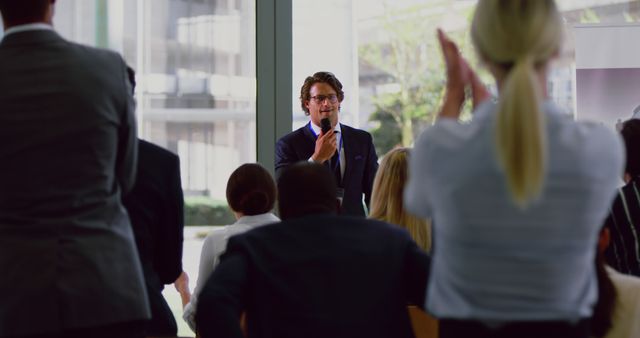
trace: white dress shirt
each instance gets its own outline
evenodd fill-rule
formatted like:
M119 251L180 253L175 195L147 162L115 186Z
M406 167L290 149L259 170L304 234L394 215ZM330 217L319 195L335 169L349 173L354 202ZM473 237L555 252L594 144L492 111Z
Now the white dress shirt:
M197 305L197 298L205 284L219 262L220 255L225 252L228 239L233 236L250 230L256 227L281 221L278 217L271 213L267 213L251 216L244 216L240 218L233 224L225 227L219 230L215 230L208 234L203 243L199 265L199 272L196 285L189 303L184 307L183 318L194 332L196 328L195 323L195 316Z
M496 103L486 102L477 108L471 123L463 123L450 119L440 119L420 136L410 159L410 176L405 193L405 205L412 214L433 218L434 244L430 279L426 299L426 308L439 318L470 319L493 323L534 320L577 320L590 317L598 293L594 265L595 243L613 197L624 162L623 144L614 131L596 123L576 122L550 102L543 104L542 109L546 112L547 158L541 196L523 211L512 200L503 170L497 160L495 141Z

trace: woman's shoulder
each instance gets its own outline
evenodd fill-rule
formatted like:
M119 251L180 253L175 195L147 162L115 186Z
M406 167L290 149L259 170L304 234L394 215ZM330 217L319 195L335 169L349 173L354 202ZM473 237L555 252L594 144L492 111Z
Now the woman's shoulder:
M587 154L604 159L615 160L623 160L624 152L624 146L620 135L612 128L610 128L601 123L593 121L570 121L560 128L560 133L556 136L560 137L560 141L565 141L573 140L573 145L582 149Z
M549 131L549 149L561 161L569 161L575 166L583 166L575 171L582 170L598 176L617 178L623 171L625 157L624 152L624 146L620 135L610 128L599 122L575 120L570 116L553 116Z

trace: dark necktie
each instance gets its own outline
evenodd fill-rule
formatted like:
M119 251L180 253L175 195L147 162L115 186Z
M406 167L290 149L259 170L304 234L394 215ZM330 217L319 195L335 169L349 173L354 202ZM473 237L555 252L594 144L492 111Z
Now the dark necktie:
M342 186L342 179L339 156L341 149L337 149L337 150L332 157L330 161L330 166L336 180L336 184L339 186ZM334 132L337 134L340 132L336 131ZM340 143L338 143L338 147L340 147Z

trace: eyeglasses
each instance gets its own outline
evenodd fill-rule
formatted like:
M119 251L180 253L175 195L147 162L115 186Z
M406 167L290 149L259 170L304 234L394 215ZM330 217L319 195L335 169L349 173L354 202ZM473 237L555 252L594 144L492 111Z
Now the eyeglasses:
M310 98L314 100L317 104L321 104L322 103L326 100L328 99L330 103L336 103L338 100L338 98L336 94L331 94L329 95L321 95L311 96Z

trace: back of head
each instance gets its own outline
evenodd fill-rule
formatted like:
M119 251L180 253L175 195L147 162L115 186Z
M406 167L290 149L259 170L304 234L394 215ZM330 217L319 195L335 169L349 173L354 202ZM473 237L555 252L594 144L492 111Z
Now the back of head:
M404 189L408 176L408 164L409 148L395 148L387 153L383 158L374 180L371 202L370 218L381 220L389 223L398 225L406 229L410 234L413 239L423 250L430 250L430 235L429 224L425 221L407 213L404 207L403 197L404 195Z
M16 25L44 21L47 17L47 13L52 2L51 0L0 0L0 11L5 25Z
M332 174L323 166L319 164L304 162L299 162L285 169L278 181L278 197L280 216L283 219L287 219L305 216L310 214L331 213L337 213L337 187Z
M634 178L640 175L640 119L630 119L632 120L625 121L622 127L621 134L624 140L626 151L626 163L625 172Z
M263 167L260 164L252 163L242 165L233 172L228 180L226 194L228 203L232 210L249 216L266 213L273 209L276 197L276 185L270 173Z
M496 131L496 141L498 158L505 171L508 185L513 198L517 204L523 207L540 193L543 183L547 149L544 114L540 111L543 94L539 85L537 71L542 67L559 51L562 33L562 24L561 17L553 0L479 0L472 24L472 40L481 58L491 66L498 68L506 74L500 92Z

